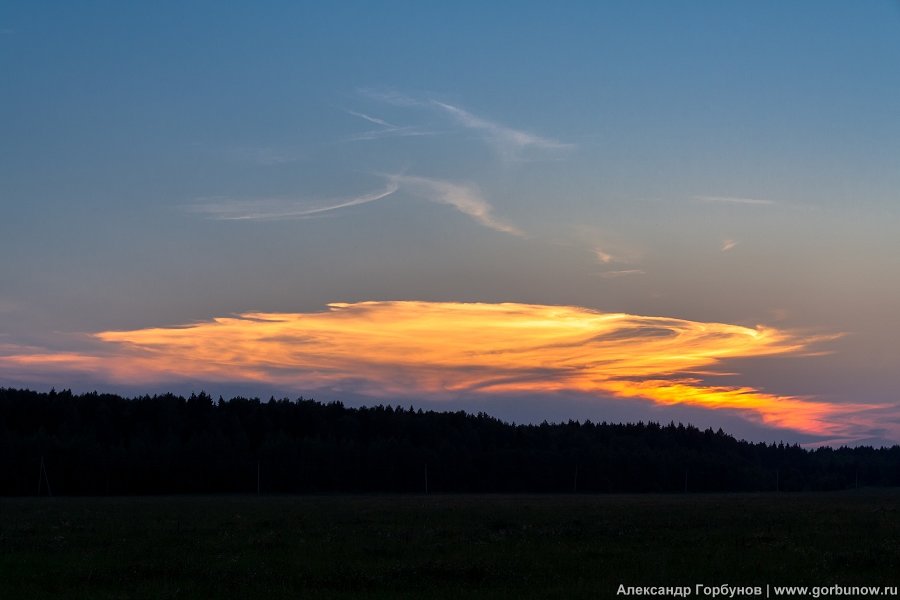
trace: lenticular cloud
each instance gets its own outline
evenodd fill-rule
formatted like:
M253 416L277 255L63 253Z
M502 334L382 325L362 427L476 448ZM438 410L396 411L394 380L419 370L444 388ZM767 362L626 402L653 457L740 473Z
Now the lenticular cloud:
M143 383L185 380L274 384L300 390L329 389L425 399L482 394L572 392L645 399L664 405L685 404L708 408L738 410L763 423L823 435L841 435L843 415L868 407L830 404L806 398L777 395L746 386L711 385L705 381L723 361L739 358L803 353L817 338L804 338L783 330L618 313L604 313L580 307L506 303L500 304L399 301L330 304L326 311L307 313L250 313L182 326L95 333L106 350L89 354L34 352L10 353L0 359L0 368L74 370L119 383Z

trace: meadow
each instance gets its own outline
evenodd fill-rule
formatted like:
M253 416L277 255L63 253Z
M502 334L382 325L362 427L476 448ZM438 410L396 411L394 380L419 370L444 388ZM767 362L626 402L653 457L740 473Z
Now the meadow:
M615 598L618 585L766 585L897 585L900 571L900 490L858 490L837 493L617 495L219 496L39 498L0 498L0 598L360 598Z

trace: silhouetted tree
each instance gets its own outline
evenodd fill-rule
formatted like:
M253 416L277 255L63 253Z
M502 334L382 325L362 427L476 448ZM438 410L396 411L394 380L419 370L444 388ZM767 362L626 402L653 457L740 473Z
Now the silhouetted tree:
M0 388L0 495L46 494L50 483L54 494L256 493L258 478L264 493L347 492L424 492L424 468L427 463L429 492L518 492L571 493L577 484L577 492L683 492L726 491L786 491L849 489L860 486L900 486L900 446L876 449L871 447L804 449L797 445L750 443L718 431L681 424L564 422L558 424L512 425L483 413L437 412L387 406L349 408L339 403L324 404L306 399L219 398L217 402L203 392L186 398L169 394L128 399L98 392L76 395L67 390L46 393Z

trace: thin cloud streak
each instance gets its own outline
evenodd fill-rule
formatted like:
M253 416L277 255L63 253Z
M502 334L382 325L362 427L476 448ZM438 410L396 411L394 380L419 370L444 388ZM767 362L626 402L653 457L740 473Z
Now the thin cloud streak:
M414 107L423 107L426 103L410 96L390 89L376 88L361 88L357 90L361 95L373 100L387 104L392 106L409 108Z
M603 247L596 245L590 246L590 251L597 263L604 266L621 265L634 265L640 262L640 257L636 252L618 248L610 249L605 243ZM622 271L625 272L644 272L635 268ZM610 272L619 272L617 271L607 271Z
M392 195L402 188L411 195L436 203L449 205L481 225L500 232L518 236L525 235L520 229L495 216L492 205L486 201L479 190L471 185L436 179L398 174L385 174L386 186L383 190L317 206L311 206L309 201L303 201L267 198L245 200L225 198L206 199L184 207L188 211L214 220L233 221L267 221L311 218L339 210L374 202Z
M455 119L458 123L467 128L478 130L485 134L488 140L500 149L503 154L510 156L524 149L533 148L544 150L558 150L567 149L574 146L527 132L511 128L475 115L459 107L437 101L432 99L431 104L437 107Z
M837 439L851 439L872 426L862 415L876 405L839 405L802 397L778 395L747 386L711 385L698 378L698 373L716 372L724 360L764 356L801 355L826 338L805 337L768 327L749 328L728 324L600 312L578 307L517 304L478 304L401 301L330 304L327 311L312 313L251 313L183 326L95 333L105 351L90 353L24 351L0 356L0 374L74 373L128 385L188 381L209 381L275 385L297 390L326 389L393 397L452 399L464 394L478 395L571 392L648 400L661 405L683 404L710 409L736 411L751 421Z
M764 199L745 198L741 197L715 196L694 196L694 199L701 202L746 205L769 206L778 204L775 201Z
M399 126L389 123L385 120L367 115L367 114L351 110L346 110L347 113L351 115L356 116L370 122L384 127L390 129L398 129Z
M459 125L479 132L485 141L493 147L501 157L507 160L519 160L523 152L528 150L549 151L558 151L572 149L575 145L548 138L522 130L513 128L474 114L458 106L436 100L432 98L418 99L393 90L365 88L358 92L371 99L397 107L432 109L449 116ZM376 123L373 119L366 119Z
M374 202L394 194L398 188L395 182L388 182L387 187L383 190L319 206L310 206L308 201L301 201L269 198L245 200L222 198L200 202L187 206L186 210L217 220L248 221L262 221L309 218L333 211Z
M364 113L351 110L345 110L349 114L355 116L373 124L379 125L382 129L375 129L359 133L351 136L346 139L349 141L362 141L373 140L391 137L409 137L437 135L438 132L425 130L410 126L401 126L395 125L384 120Z
M615 257L598 247L594 247L593 249L596 260L602 264L609 264L616 261Z
M722 243L720 250L724 252L730 251L738 245L737 241L729 239L725 239Z
M439 135L440 132L416 129L412 127L403 127L401 128L386 130L371 130L352 135L347 137L345 141L367 141L395 137L419 137Z
M237 146L232 146L225 149L228 156L240 162L247 162L263 166L278 166L296 162L306 159L306 154L288 149L269 147Z
M431 201L452 206L462 213L470 217L480 224L493 230L518 236L525 235L520 229L500 219L493 215L493 208L483 197L479 190L473 186L436 179L397 174L386 175L391 183L403 188L411 193Z
M616 278L634 275L644 275L645 271L638 269L626 269L622 270L615 270L600 272L598 275L603 278Z

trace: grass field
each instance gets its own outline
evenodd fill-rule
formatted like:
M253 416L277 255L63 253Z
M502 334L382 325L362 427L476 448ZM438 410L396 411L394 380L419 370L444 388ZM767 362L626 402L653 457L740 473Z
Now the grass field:
M617 586L674 584L897 585L900 575L900 491L860 491L851 493L791 495L493 496L404 496L53 498L0 499L0 598L379 598L615 598Z

